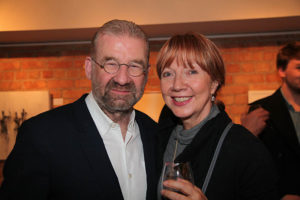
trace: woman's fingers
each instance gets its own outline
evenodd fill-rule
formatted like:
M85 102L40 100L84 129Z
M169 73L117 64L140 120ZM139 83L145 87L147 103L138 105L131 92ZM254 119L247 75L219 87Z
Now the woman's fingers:
M186 180L182 179L177 179L176 181L174 180L170 180L164 181L164 186L165 186L174 190L176 191L178 192L176 192L169 190L166 189L162 190L162 195L170 199L175 200L189 200L187 199L194 200L203 200L207 199L201 190L190 182Z

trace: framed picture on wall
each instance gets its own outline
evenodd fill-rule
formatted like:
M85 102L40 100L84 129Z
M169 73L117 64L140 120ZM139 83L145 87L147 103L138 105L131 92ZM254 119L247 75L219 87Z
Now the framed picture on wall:
M5 160L12 149L14 145L18 129L22 122L27 119L42 112L46 111L50 109L50 96L48 91L9 91L5 92L0 92L0 160Z

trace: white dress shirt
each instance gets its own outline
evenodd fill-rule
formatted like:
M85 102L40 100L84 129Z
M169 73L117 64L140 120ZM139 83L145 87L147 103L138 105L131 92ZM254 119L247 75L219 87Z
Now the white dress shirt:
M94 121L102 139L111 162L115 172L118 178L124 199L125 200L142 200L146 199L147 184L143 148L139 128L137 123L135 120L135 111L133 111L130 117L130 121L128 125L125 141L123 139L120 127L118 124L113 122L100 108L96 102L91 92L85 99L88 109Z

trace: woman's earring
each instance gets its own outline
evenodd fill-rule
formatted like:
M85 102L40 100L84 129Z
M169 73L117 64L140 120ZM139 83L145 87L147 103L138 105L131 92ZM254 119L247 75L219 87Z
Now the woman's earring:
M215 100L215 96L213 94L211 97L211 101L214 102Z

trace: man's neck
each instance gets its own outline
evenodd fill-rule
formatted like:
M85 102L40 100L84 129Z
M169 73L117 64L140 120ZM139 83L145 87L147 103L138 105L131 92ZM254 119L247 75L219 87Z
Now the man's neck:
M300 94L292 91L286 84L283 84L281 88L281 90L285 98L288 102L288 103L292 105L295 110L295 111L299 112L300 110Z
M132 109L131 111L121 112L116 112L112 113L105 111L107 110L102 109L105 114L114 122L118 124L119 124L121 131L124 142L125 140L126 134L129 122L130 122L130 118L132 113Z

